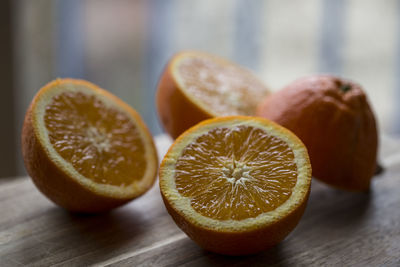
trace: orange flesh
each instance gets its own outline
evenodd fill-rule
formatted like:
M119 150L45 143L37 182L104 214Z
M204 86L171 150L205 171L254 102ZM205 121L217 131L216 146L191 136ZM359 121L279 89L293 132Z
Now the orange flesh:
M284 203L290 196L297 180L297 169L292 151L285 142L278 138L270 135L261 129L249 126L237 126L233 128L216 128L199 137L184 149L177 162L175 175L176 187L180 194L191 199L191 206L199 213L207 217L220 220L242 220L248 218L253 218L261 214L275 209Z
M264 85L257 80L246 70L240 68L234 65L221 64L209 58L193 57L187 57L180 60L177 68L185 89L193 98L198 100L204 104L215 113L220 116L233 115L254 115L256 107L260 100L266 96L267 90Z
M145 151L136 126L126 114L116 109L105 105L98 97L78 92L67 92L53 97L52 101L46 108L44 119L51 143L60 156L69 163L81 174L97 183L121 186L129 185L137 178L143 177L146 165L143 155Z

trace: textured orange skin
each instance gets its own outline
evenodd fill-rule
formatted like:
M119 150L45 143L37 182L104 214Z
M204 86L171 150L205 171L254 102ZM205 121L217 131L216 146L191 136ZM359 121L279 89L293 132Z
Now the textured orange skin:
M376 168L378 136L374 114L362 89L358 84L337 77L326 75L304 77L297 80L283 89L267 97L258 110L258 115L272 120L294 132L303 142L308 150L314 176L323 182L338 188L350 191L365 191L369 189L371 180ZM351 84L351 89L344 93L339 87L344 84Z
M77 212L88 213L103 212L124 204L133 199L145 193L150 187L141 192L132 198L113 198L101 195L87 189L74 180L66 173L56 165L45 150L38 137L38 134L32 119L32 109L43 90L47 90L58 83L65 82L72 82L90 87L95 90L99 90L97 86L85 81L70 79L60 79L49 83L40 90L31 103L26 114L22 131L22 136L21 143L24 162L27 171L34 183L41 192L56 204L70 211ZM103 90L99 93L105 94L121 105L125 107L128 106L118 98ZM134 112L129 112L144 129L150 134L138 115ZM152 184L154 184L157 170L155 170L154 176ZM154 149L155 160L157 155Z
M212 114L202 109L185 95L173 76L172 71L173 58L165 68L159 82L156 97L156 104L160 120L166 131L172 138L176 139L179 135L192 126L201 121L214 117Z
M185 218L185 215L171 205L166 198L161 190L161 195L167 210L179 228L183 231L194 241L203 248L210 251L221 254L235 256L255 254L268 249L276 245L283 240L286 236L292 232L299 222L305 210L309 196L311 186L311 182L307 194L291 213L275 222L265 227L244 232L223 232L212 229L207 229L196 224ZM207 124L209 120L200 123L190 128L181 135L168 150L167 154L171 151L173 146L184 136L195 130L199 126L203 124ZM244 118L247 116L233 116L229 117L218 117L213 119L213 121L223 121L232 118ZM159 170L163 169L166 162L163 160L160 166ZM292 134L288 129L282 129L282 131ZM307 158L308 164L310 164L308 157ZM161 181L162 176L159 173ZM275 124L272 120L270 123Z

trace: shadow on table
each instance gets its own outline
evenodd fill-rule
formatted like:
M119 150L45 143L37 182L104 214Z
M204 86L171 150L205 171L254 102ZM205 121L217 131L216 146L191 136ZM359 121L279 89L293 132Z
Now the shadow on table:
M271 265L286 266L290 266L302 263L313 264L323 261L324 253L329 250L329 246L338 242L342 242L343 238L357 238L363 228L363 224L371 217L371 212L370 205L373 199L373 191L362 193L346 192L334 189L317 181L313 181L313 187L305 214L296 229L281 243L267 251L256 255L233 257L225 256L203 251L198 259L193 260L194 266L208 265L209 266L266 266ZM313 256L313 252L318 251L319 254Z
M93 254L93 257L84 255L85 263L90 263L91 259L95 263L105 261L124 253L131 252L149 244L146 243L152 242L160 237L154 229L162 228L164 223L165 219L170 219L166 216L156 216L161 212L165 213L162 206L147 211L146 207L135 205L127 205L110 212L96 215L90 215L69 213L65 213L65 220L67 225L70 225L70 231L80 245L81 249L87 249L87 253ZM80 243L82 242L87 244L84 246ZM148 220L153 217L156 220ZM81 252L80 254L86 254Z
M241 256L228 256L220 255L209 252L204 251L202 257L201 264L197 265L200 266L203 264L206 266L267 266L279 263L280 266L286 266L282 263L285 258L285 256L282 250L282 246L285 245L281 243L267 251L255 255Z
M370 205L373 199L373 190L366 192L348 192L336 189L319 182L314 179L310 196L306 210L302 220L306 223L308 220L312 220L315 224L318 220L318 225L321 227L331 227L336 226L340 228L347 226L356 225L364 220L368 213Z
M135 216L135 210L130 210L126 212L126 207L105 213L89 215L85 214L65 213L66 220L67 224L71 226L70 230L74 235L98 249L107 249L114 250L116 247L121 246L126 242L130 241L145 231L144 226L145 225L141 220L141 216Z
M133 243L137 242L150 232L151 225L143 221L142 217L133 209L127 210L128 206L110 212L96 215L84 215L71 213L54 206L46 211L41 220L41 224L45 225L45 232L36 230L19 247L16 257L20 259L22 264L33 264L41 266L51 265L61 263L74 266L79 265L89 265L108 260L122 253L126 252L126 247ZM28 251L32 253L25 253Z

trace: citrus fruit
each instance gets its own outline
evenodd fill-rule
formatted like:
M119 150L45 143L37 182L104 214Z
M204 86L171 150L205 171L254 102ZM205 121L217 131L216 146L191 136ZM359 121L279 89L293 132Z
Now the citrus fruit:
M165 129L173 138L177 137L187 129L199 122L206 119L219 116L236 115L254 115L258 104L269 92L267 88L249 71L233 63L219 57L205 53L196 51L186 51L175 54L165 68L158 85L156 99L156 103L160 120Z
M36 95L30 105L25 118L22 135L22 149L25 166L34 183L42 193L55 203L69 210L79 212L98 212L108 210L123 204L145 193L155 181L158 162L155 148L151 135L137 112L112 94L87 81L70 79L57 79L44 86Z
M377 151L377 129L374 115L361 86L351 81L327 75L305 77L295 81L283 89L267 97L259 107L258 115L272 120L294 132L303 142L308 149L314 176L320 180L335 187L350 191L364 191L368 189L376 167Z
M253 254L266 249L280 242L292 231L299 221L304 211L309 193L311 178L311 169L306 148L296 136L286 129L268 120L262 118L243 116L228 116L206 120L191 128L177 138L163 159L159 172L161 193L167 209L178 226L191 238L205 249L222 254L235 255Z

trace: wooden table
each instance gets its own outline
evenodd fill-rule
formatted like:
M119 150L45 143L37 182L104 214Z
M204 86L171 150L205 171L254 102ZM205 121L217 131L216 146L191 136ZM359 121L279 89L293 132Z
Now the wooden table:
M269 265L288 266L319 266L323 265L354 266L400 266L400 141L385 137L381 142L380 162L384 167L384 172L374 178L371 193L349 193L332 189L314 180L307 210L297 228L279 245L261 254L243 257L229 257L215 254L202 250L177 227L167 213L160 197L158 186L154 186L147 194L125 206L108 213L100 215L77 215L69 213L51 203L36 189L28 177L10 178L0 178L0 266L32 265L37 266L57 265L70 266L104 265L125 266L261 266ZM160 155L168 148L170 140L164 136L159 136L156 140Z

